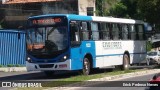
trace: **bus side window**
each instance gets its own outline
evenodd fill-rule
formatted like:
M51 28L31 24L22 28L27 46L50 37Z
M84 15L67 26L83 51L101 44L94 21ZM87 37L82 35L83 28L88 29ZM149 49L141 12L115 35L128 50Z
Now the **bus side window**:
M139 40L139 36L138 25L136 23L135 27L136 31L136 40Z
M120 31L118 27L118 24L113 23L112 26L112 30L113 40L119 40L119 33Z
M136 40L136 34L135 25L129 25L130 30L129 28L130 32L129 30L131 37L130 35L131 40Z
M81 35L82 40L89 40L89 31L88 27L87 22L81 22L81 33L82 37Z
M70 22L70 34L71 46L79 46L80 44L79 30L78 23L76 22Z
M103 40L109 40L110 39L109 32L109 25L106 23L101 23L101 27L102 37Z
M143 27L143 25L137 25L138 30L139 40L144 40Z
M98 23L94 22L91 22L91 25L92 37L91 36L92 40L99 40L99 34L98 27Z
M128 40L129 39L128 34L129 36L129 30L127 25L125 24L123 24L122 27L122 34L123 40Z
M130 24L127 24L128 32L128 40L131 40L131 31Z

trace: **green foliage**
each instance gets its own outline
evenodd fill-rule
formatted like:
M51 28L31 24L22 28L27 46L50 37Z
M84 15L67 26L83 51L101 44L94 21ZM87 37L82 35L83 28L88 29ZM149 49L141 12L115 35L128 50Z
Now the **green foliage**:
M12 64L8 64L7 67L25 67L22 65L18 64L14 65ZM1 65L0 66L1 67L5 67L7 66Z
M0 67L3 67L3 65L0 65Z
M158 25L160 25L160 19L159 21L160 11L160 5L159 7L160 3L160 0L146 0L148 1L144 0L137 0L138 2L138 8L139 8L141 12L144 12L140 14L144 15L143 16L143 19L147 21L148 22L152 23L153 24L157 24L155 25L159 27L158 28L160 27Z
M149 41L147 41L147 51L151 51L152 47L152 43Z
M102 1L100 0L96 0L96 15L102 16L102 10L101 12L102 8Z
M151 24L151 25L155 24L155 28L156 30L160 30L160 22L159 18L160 14L160 0L146 0L148 1L144 0L96 0L96 15L101 16L110 16L124 18L130 18L142 20Z
M108 7L109 8L115 4L115 3L119 1L120 0L96 0L96 11L95 12L97 16L103 16L107 15L108 11Z
M137 7L137 0L96 0L96 15L103 16L110 16L124 18L130 18L139 19L141 18L140 11Z
M12 64L8 64L7 67L14 67L14 65Z
M16 64L15 67L21 67L23 65Z
M112 7L110 9L108 13L109 16L118 17L128 17L127 11L127 7L124 5L122 4L124 3L119 3L121 2L117 3Z

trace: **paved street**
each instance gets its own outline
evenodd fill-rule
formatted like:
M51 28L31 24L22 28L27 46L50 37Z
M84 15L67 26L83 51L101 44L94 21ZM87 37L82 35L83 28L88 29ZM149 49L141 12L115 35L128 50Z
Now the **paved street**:
M0 81L6 81L19 80L23 80L38 81L52 81L61 79L70 77L79 75L79 73L75 72L57 72L56 75L52 76L54 77L49 77L45 76L45 74L41 72L0 72ZM124 81L131 81L136 80L134 81L138 80L136 81L140 80L143 81L147 81L154 75L146 75L148 76L143 76L136 78L124 79ZM102 90L106 89L104 88L108 89L107 88L110 90L115 90L119 89L118 87L110 87L112 88L108 87L106 88L105 85L107 84L105 83L101 84L94 85L94 90L98 90L95 88L99 87ZM138 90L142 90L143 88L143 90L146 88L142 87L141 88L133 87L128 89L128 87L125 87L126 90L134 90L132 89ZM145 68L153 68L153 66L147 67L149 66L145 67L147 66L143 67L132 67L133 69L140 68L138 69ZM85 88L76 88L79 90L85 90L88 89L86 90L90 89L93 90L93 88L83 87ZM97 70L99 71L95 73L102 73L104 72L103 68L102 70ZM11 88L0 88L0 90L8 90ZM120 89L120 90L124 90L124 88L120 87ZM92 85L91 87L93 87ZM96 86L98 87L95 87Z
M0 72L0 81L6 81L11 80L9 81L14 80L24 80L39 81L53 81L59 79L67 78L73 76L78 75L78 73L76 72L57 72L53 77L49 77L45 76L46 75L42 72Z
M51 81L59 79L67 78L73 76L79 75L79 73L77 72L57 72L53 77L49 77L45 76L46 75L42 72L0 72L0 81L5 80L36 80L43 81L47 80ZM130 68L135 69L149 68L153 68L156 66L133 66ZM102 68L101 70L99 70L95 73L103 73L104 71Z
M106 87L108 82L106 84L105 82L101 84L97 84L86 87L78 88L74 88L77 90L145 90L148 88L144 87ZM152 78L154 74L149 74L151 75L145 75L137 77L125 79L117 80L115 81L148 81Z

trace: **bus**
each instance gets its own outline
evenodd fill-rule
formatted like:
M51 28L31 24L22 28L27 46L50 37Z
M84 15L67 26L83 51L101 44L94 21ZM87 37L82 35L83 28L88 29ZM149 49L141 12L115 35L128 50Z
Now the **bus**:
M55 71L63 71L61 70L67 71L80 70L85 75L89 75L91 71L97 68L103 68L108 67L121 66L125 70L129 69L130 65L136 64L140 62L145 59L146 55L146 39L145 35L144 22L139 20L128 19L120 18L108 17L88 16L69 14L48 14L44 15L32 16L28 18L27 37L27 54L26 63L27 71L43 71L47 76L53 75Z

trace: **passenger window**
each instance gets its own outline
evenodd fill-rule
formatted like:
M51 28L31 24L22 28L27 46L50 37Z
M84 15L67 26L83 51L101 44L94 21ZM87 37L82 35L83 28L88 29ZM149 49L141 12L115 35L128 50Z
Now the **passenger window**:
M142 25L138 25L138 32L139 40L144 40L143 27Z
M102 39L105 40L109 40L110 39L109 32L109 25L106 23L101 23L101 27L102 35L103 36Z
M70 24L70 34L71 44L72 46L76 46L80 45L79 29L78 24L77 22L76 22L71 21Z
M89 40L89 32L87 22L82 22L81 25L81 31L82 37L81 35L82 40Z
M129 39L128 34L129 36L129 30L127 25L125 24L123 24L122 27L122 36L123 40L128 40Z
M131 40L136 40L136 36L135 25L129 25L130 30L129 28L129 30L131 37L130 36Z
M118 27L118 24L112 24L112 30L113 40L119 40L119 33L120 31Z
M99 34L98 27L98 23L94 22L92 22L91 25L92 35L92 39L95 40L99 40Z

